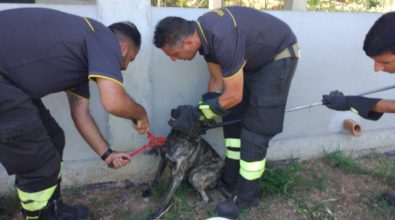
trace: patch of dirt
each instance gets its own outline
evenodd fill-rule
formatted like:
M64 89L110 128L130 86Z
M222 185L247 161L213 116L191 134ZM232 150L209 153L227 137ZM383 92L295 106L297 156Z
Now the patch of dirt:
M390 186L381 179L369 174L344 173L341 169L331 167L323 160L303 161L303 168L299 176L302 182L294 186L290 192L279 195L273 195L262 198L259 206L241 215L238 219L269 219L273 220L324 219L380 220L395 219L395 208L388 205L380 199L381 192L395 191L395 186ZM111 219L128 219L139 220L146 219L158 205L160 200L166 189L166 183L162 183L162 188L154 192L148 203L142 197L142 187L137 186L131 187L107 187L94 189L66 190L64 194L64 200L71 204L81 203L87 205L93 213L91 219L100 219L104 220ZM207 204L200 201L198 193L185 183L178 189L183 193L177 193L172 202L172 206L162 219L167 220L179 219L200 220L215 216L215 205L226 198L217 190L211 190L210 195L213 201ZM376 169L380 166L380 162L373 158L364 158L358 162L371 169ZM22 219L17 213L13 219L17 220Z

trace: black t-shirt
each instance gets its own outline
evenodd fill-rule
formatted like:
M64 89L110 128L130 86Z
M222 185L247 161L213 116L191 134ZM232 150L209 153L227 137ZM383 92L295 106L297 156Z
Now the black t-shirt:
M123 81L121 73L121 51L116 37L107 27L94 20L69 14L54 10L41 8L23 8L0 11L0 71L12 82L33 98L40 98L48 94L62 91L66 91L89 99L89 79L100 77L112 80L123 86Z
M224 77L230 77L243 68L247 71L253 71L258 70L273 60L274 57L284 49L292 45L297 42L296 38L289 26L278 18L263 12L254 9L243 7L228 7L210 11L199 17L196 23L196 28L202 43L202 47L199 53L204 56L206 61L216 63L220 65Z

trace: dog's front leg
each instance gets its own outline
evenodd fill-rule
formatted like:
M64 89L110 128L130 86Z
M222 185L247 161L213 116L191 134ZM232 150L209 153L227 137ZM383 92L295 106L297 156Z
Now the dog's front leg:
M159 219L165 211L175 191L181 183L184 177L185 173L185 172L182 168L181 170L179 165L173 168L172 176L172 180L170 186L167 191L164 198L161 201L159 206L150 217L149 219L152 220Z
M144 201L149 202L149 197L151 197L152 193L152 189L157 185L158 185L160 177L161 177L167 165L167 162L163 155L161 155L161 156L157 171L156 171L154 179L148 185L143 192L142 195L144 199Z

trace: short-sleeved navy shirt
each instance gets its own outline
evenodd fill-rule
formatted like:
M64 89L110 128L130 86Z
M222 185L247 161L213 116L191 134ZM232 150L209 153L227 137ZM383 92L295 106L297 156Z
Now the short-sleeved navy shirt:
M115 35L105 26L94 20L69 14L54 10L41 8L23 8L0 11L0 70L7 78L33 98L40 98L48 94L63 91L89 98L89 79L99 77L112 80L122 86L121 63L121 51Z
M243 68L247 71L254 71L258 70L273 60L274 57L283 50L297 42L296 38L289 26L278 18L263 12L254 9L243 7L227 7L210 11L199 17L196 23L196 28L202 43L202 47L199 52L204 56L206 61L216 63L220 65L224 77L230 77Z

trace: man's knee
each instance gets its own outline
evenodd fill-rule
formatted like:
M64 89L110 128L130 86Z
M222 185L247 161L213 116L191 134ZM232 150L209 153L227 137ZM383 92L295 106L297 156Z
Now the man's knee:
M265 136L248 130L244 128L242 128L241 135L241 155L242 159L245 159L249 161L253 161L260 160L266 157L267 150L269 146L269 142L272 138L274 136Z
M268 97L257 97L250 101L250 105L245 115L245 118L243 122L243 126L247 129L261 135L272 136L278 133L282 132L285 110L286 97L280 97L276 98Z
M9 175L16 174L16 185L29 191L38 189L39 190L43 187L56 184L59 173L61 160L57 151L54 147L53 143L47 133L40 120L36 120L23 126L12 129L12 133L8 128L8 134L1 137L0 146L0 161L6 169Z
M55 130L50 133L49 136L50 136L53 143L56 149L61 156L63 155L63 151L65 146L65 134L63 130L59 126L58 129Z

